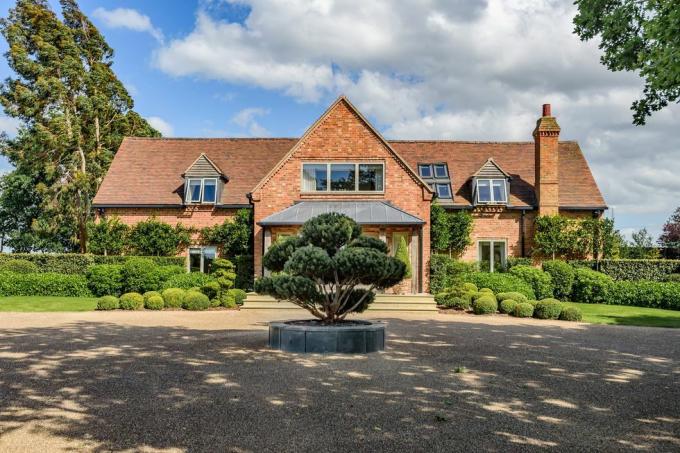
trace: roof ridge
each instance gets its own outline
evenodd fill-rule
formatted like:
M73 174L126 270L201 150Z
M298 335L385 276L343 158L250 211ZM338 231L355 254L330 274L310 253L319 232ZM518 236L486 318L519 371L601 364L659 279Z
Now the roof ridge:
M287 140L299 140L299 138L293 137L145 137L125 136L124 140L145 141L169 141L173 140L184 141L194 141L192 140L201 141L265 141L278 140L282 141Z
M156 141L168 141L172 140L185 141L254 141L276 141L299 140L301 137L146 137L126 136L125 140L145 141L143 140ZM385 140L390 143L444 143L467 144L533 144L535 141L506 141L464 140L442 139L386 139ZM578 140L559 140L559 143L578 143Z

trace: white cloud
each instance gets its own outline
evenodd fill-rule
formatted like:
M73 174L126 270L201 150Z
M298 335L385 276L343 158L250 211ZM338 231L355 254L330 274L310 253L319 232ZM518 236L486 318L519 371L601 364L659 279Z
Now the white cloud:
M172 125L163 119L159 117L155 116L151 116L146 118L146 119L150 125L161 133L165 137L171 137L174 135L174 131Z
M102 21L108 28L123 28L135 31L148 33L161 44L164 40L163 34L161 30L153 26L151 19L147 16L134 9L124 8L118 8L110 10L99 7L93 11L93 16Z
M250 136L259 137L265 137L271 135L267 129L260 125L256 118L269 114L269 110L260 108L245 108L232 117L231 121L243 129L247 131Z
M495 140L529 140L542 103L551 103L563 131L561 138L579 140L608 203L628 215L670 213L680 188L672 176L680 173L680 137L675 130L680 121L680 106L672 106L654 116L645 127L633 127L630 105L640 94L642 82L632 73L612 73L600 64L597 42L582 43L573 33L574 4L557 0L478 0L426 0L421 2L380 0L306 1L272 2L268 0L238 0L251 9L245 23L228 23L199 10L193 31L161 47L153 61L164 72L177 76L196 76L279 91L301 102L326 103L339 93L344 93L390 137Z
M7 134L10 137L14 137L16 134L21 124L21 121L15 118L6 116L4 115L0 115L0 132Z

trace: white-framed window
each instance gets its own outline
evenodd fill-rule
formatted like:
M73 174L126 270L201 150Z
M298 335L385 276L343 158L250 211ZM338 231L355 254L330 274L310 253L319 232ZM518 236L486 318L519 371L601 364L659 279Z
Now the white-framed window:
M329 163L302 163L302 192L384 192L384 164L380 162L343 162Z
M195 272L210 273L212 269L212 264L217 255L217 248L214 246L195 246L189 248L189 253L188 268L189 272Z
M418 165L419 171L419 175L423 178L432 178L433 176L432 164L420 164Z
M451 189L450 184L446 183L447 184L437 183L436 186L436 190L437 196L438 198L447 199L451 199L452 197Z
M186 190L185 197L186 203L193 203L212 204L216 203L217 191L217 178L187 178L185 185L186 185Z
M477 202L481 203L498 204L507 203L506 182L502 179L477 179Z
M478 259L480 270L484 272L497 272L503 269L506 265L507 253L507 241L504 239L491 239L487 240L478 240Z
M448 171L447 164L441 163L439 164L435 164L433 165L434 171L434 177L437 178L448 178Z

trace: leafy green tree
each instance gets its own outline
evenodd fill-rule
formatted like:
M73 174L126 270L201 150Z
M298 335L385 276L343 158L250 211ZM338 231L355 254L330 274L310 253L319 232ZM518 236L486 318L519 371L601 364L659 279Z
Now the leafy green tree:
M676 253L680 252L680 207L678 207L666 222L663 227L662 232L658 240L658 242L662 247L676 251Z
M680 3L676 0L575 0L579 13L574 17L575 33L584 41L599 37L600 41L599 47L603 52L600 62L613 71L637 71L645 82L642 98L632 104L634 125L643 125L652 113L680 100L680 60L677 56L680 52Z
M117 217L103 218L98 222L88 222L89 249L90 253L101 255L119 255L125 250L130 229L127 225L123 224Z
M210 244L219 244L222 249L222 255L229 257L235 257L241 255L247 255L251 254L252 246L253 228L252 209L239 209L233 219L228 219L222 224L204 228L201 232L201 239L203 243Z
M552 216L540 216L535 219L535 229L533 253L538 256L549 257L554 260L557 256L563 256L569 254L571 245L570 243L569 232L570 221L566 218L558 215Z
M400 240L395 253L395 257L403 263L406 267L406 272L404 276L404 280L405 279L411 278L412 274L411 268L411 264L408 247L405 238L402 236Z
M34 187L40 198L41 220L32 224L34 230L41 229L47 234L58 236L66 230L83 253L87 248L87 223L92 217L91 202L123 136L158 136L157 132L133 110L132 99L111 69L113 52L98 31L82 13L74 0L61 0L63 21L50 9L46 0L17 0L16 5L0 23L0 31L7 41L9 50L5 55L15 77L8 78L0 87L0 100L6 115L19 119L22 124L15 138L3 137L0 150L21 174L35 178Z
M255 291L284 300L288 300L307 310L324 323L335 323L343 321L348 314L365 310L375 297L374 290L388 288L402 281L406 272L406 267L402 261L388 255L386 244L378 239L362 236L360 226L347 216L336 213L327 213L309 220L302 226L299 236L287 238L272 245L262 259L265 267L276 274L258 279L255 284Z
M654 245L654 240L645 227L639 230L632 233L632 237L630 242L623 241L621 249L621 254L623 258L632 259L659 259L659 250Z
M469 212L462 210L452 212L448 212L440 205L436 203L432 203L430 220L431 224L431 248L436 251L441 252L446 252L451 256L459 257L472 242L470 238L473 226L473 217Z
M137 223L132 229L129 235L129 240L130 246L136 254L148 256L168 256L175 255L180 248L188 246L191 240L191 229L185 227L179 224L173 228L171 225L160 221L154 218L150 218L145 221Z

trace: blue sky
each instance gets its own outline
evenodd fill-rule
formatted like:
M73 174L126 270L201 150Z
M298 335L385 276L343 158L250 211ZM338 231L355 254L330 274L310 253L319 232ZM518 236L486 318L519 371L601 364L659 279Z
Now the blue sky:
M79 3L116 51L114 68L135 99L136 110L169 136L299 136L338 94L345 93L388 138L468 139L473 140L529 140L542 103L550 102L562 128L561 138L579 140L618 225L625 233L646 226L655 236L677 203L680 141L675 126L680 123L680 109L675 105L653 118L645 128L632 126L629 105L638 96L642 84L634 74L612 73L599 65L597 43L582 43L572 34L573 5L559 0L465 0L391 1L333 0L274 2L263 0L206 0L124 1L84 0ZM0 115L0 128L12 133L17 123ZM5 15L14 1L0 0L0 14ZM3 59L0 63L0 76L4 79L11 74ZM9 169L7 162L0 160L0 171ZM6 51L6 42L1 41L0 50Z

